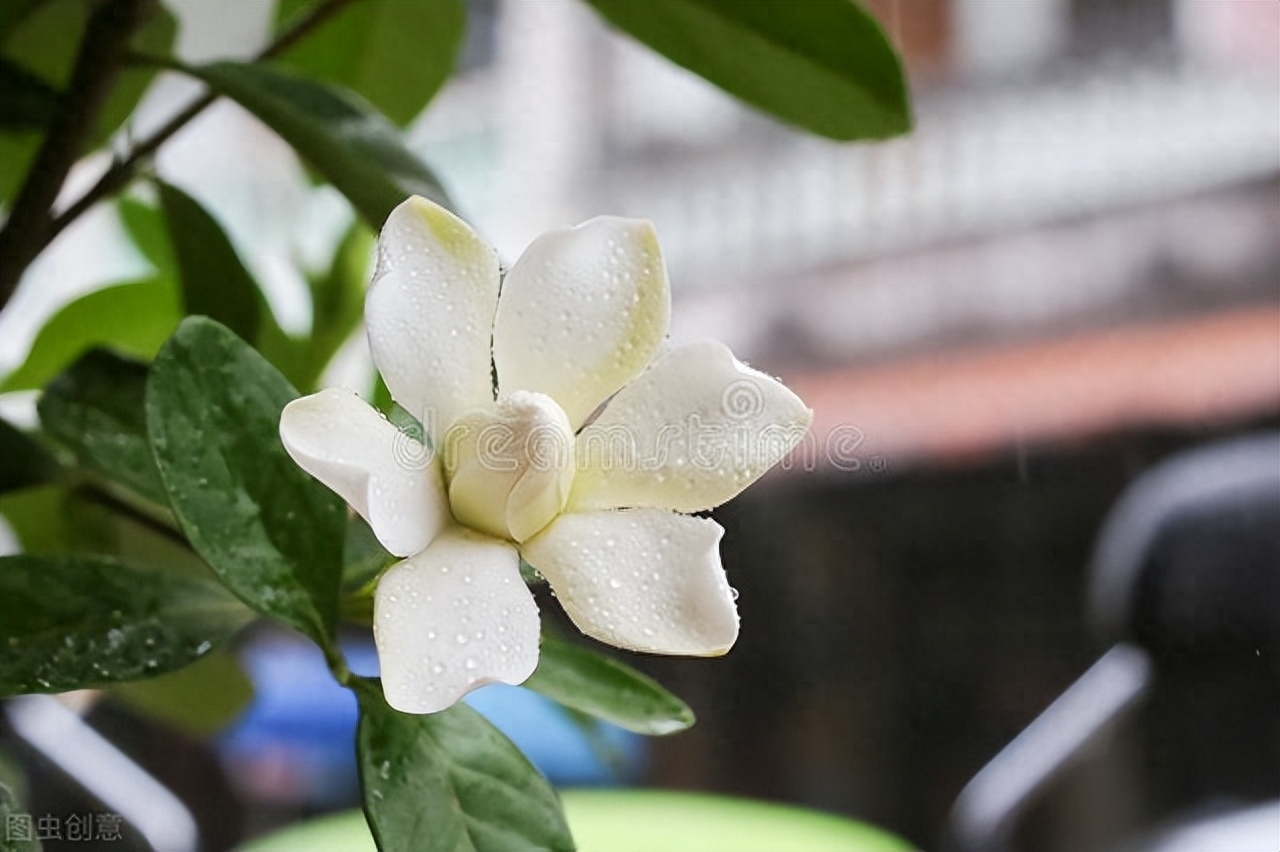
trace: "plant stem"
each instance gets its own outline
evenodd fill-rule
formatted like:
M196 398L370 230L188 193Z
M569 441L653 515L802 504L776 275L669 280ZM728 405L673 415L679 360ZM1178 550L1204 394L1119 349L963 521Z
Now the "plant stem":
M24 231L20 240L15 236L14 244L23 250L11 258L8 253L0 254L0 309L6 304L26 267L46 246L72 222L98 202L124 188L136 177L141 163L217 99L215 94L206 94L186 106L155 132L132 147L128 154L113 164L97 183L59 215L52 216L51 207L80 146L76 147L65 169L56 181L48 177L54 186L46 201L37 208L45 220L38 229ZM339 12L354 0L324 0L285 31L255 57L254 61L262 61L277 57L314 29ZM0 246L5 245L4 237L19 210L15 200L14 211L0 236ZM34 163L27 183L35 181L40 163ZM143 2L143 0L111 0L106 5ZM53 135L52 127L46 144Z
M144 21L152 0L106 0L96 5L89 17L67 88L51 120L27 176L12 205L10 215L0 231L0 308L9 301L27 267L54 237L52 209L67 176L90 136L120 70L120 57L131 36Z
M344 686L349 686L352 679L351 673L345 658L337 648L325 646L323 649L328 667L332 675L338 683Z

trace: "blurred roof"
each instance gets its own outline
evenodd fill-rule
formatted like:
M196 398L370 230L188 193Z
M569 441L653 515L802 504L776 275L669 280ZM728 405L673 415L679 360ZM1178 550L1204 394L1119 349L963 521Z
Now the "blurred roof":
M1024 344L937 352L885 366L793 375L787 383L816 410L811 443L792 458L792 469L807 467L830 472L873 470L909 461L964 461L1018 446L1087 438L1132 428L1158 426L1205 427L1280 413L1280 309L1269 306L1234 310L1195 318L1119 328Z

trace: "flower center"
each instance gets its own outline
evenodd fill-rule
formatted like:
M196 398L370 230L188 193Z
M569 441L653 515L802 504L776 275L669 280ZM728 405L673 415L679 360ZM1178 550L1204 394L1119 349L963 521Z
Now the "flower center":
M517 391L497 401L493 406L466 414L451 426L445 438L443 460L453 515L460 523L494 536L522 542L543 529L563 508L568 498L575 471L574 434L565 412L549 397L539 393Z

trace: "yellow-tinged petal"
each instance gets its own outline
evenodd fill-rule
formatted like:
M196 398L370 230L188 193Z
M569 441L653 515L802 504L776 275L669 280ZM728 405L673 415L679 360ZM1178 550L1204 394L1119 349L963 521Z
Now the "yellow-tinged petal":
M566 505L574 471L573 434L563 410L546 395L521 391L501 399L494 405L464 416L451 427L443 445L452 511L459 522L496 537L522 541L541 530Z
M389 217L379 237L377 265L365 304L365 319L373 358L394 399L422 421L428 435L436 444L457 416L492 401L490 337L500 288L499 258L466 224L445 209L421 197L412 197L397 207Z

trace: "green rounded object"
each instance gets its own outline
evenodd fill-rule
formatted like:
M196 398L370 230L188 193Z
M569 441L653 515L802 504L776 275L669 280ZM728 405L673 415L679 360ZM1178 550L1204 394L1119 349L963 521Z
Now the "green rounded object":
M692 793L657 791L606 790L565 792L562 797L573 835L582 852L787 852L798 849L807 852L905 852L913 847L900 839L865 824L818 811L760 801Z
M693 793L622 790L590 791L563 791L562 798L570 826L581 852L785 852L802 849L806 852L906 852L914 847L899 838L865 824L821 812L765 802ZM242 847L241 852L376 852L361 812L347 812L300 824Z

